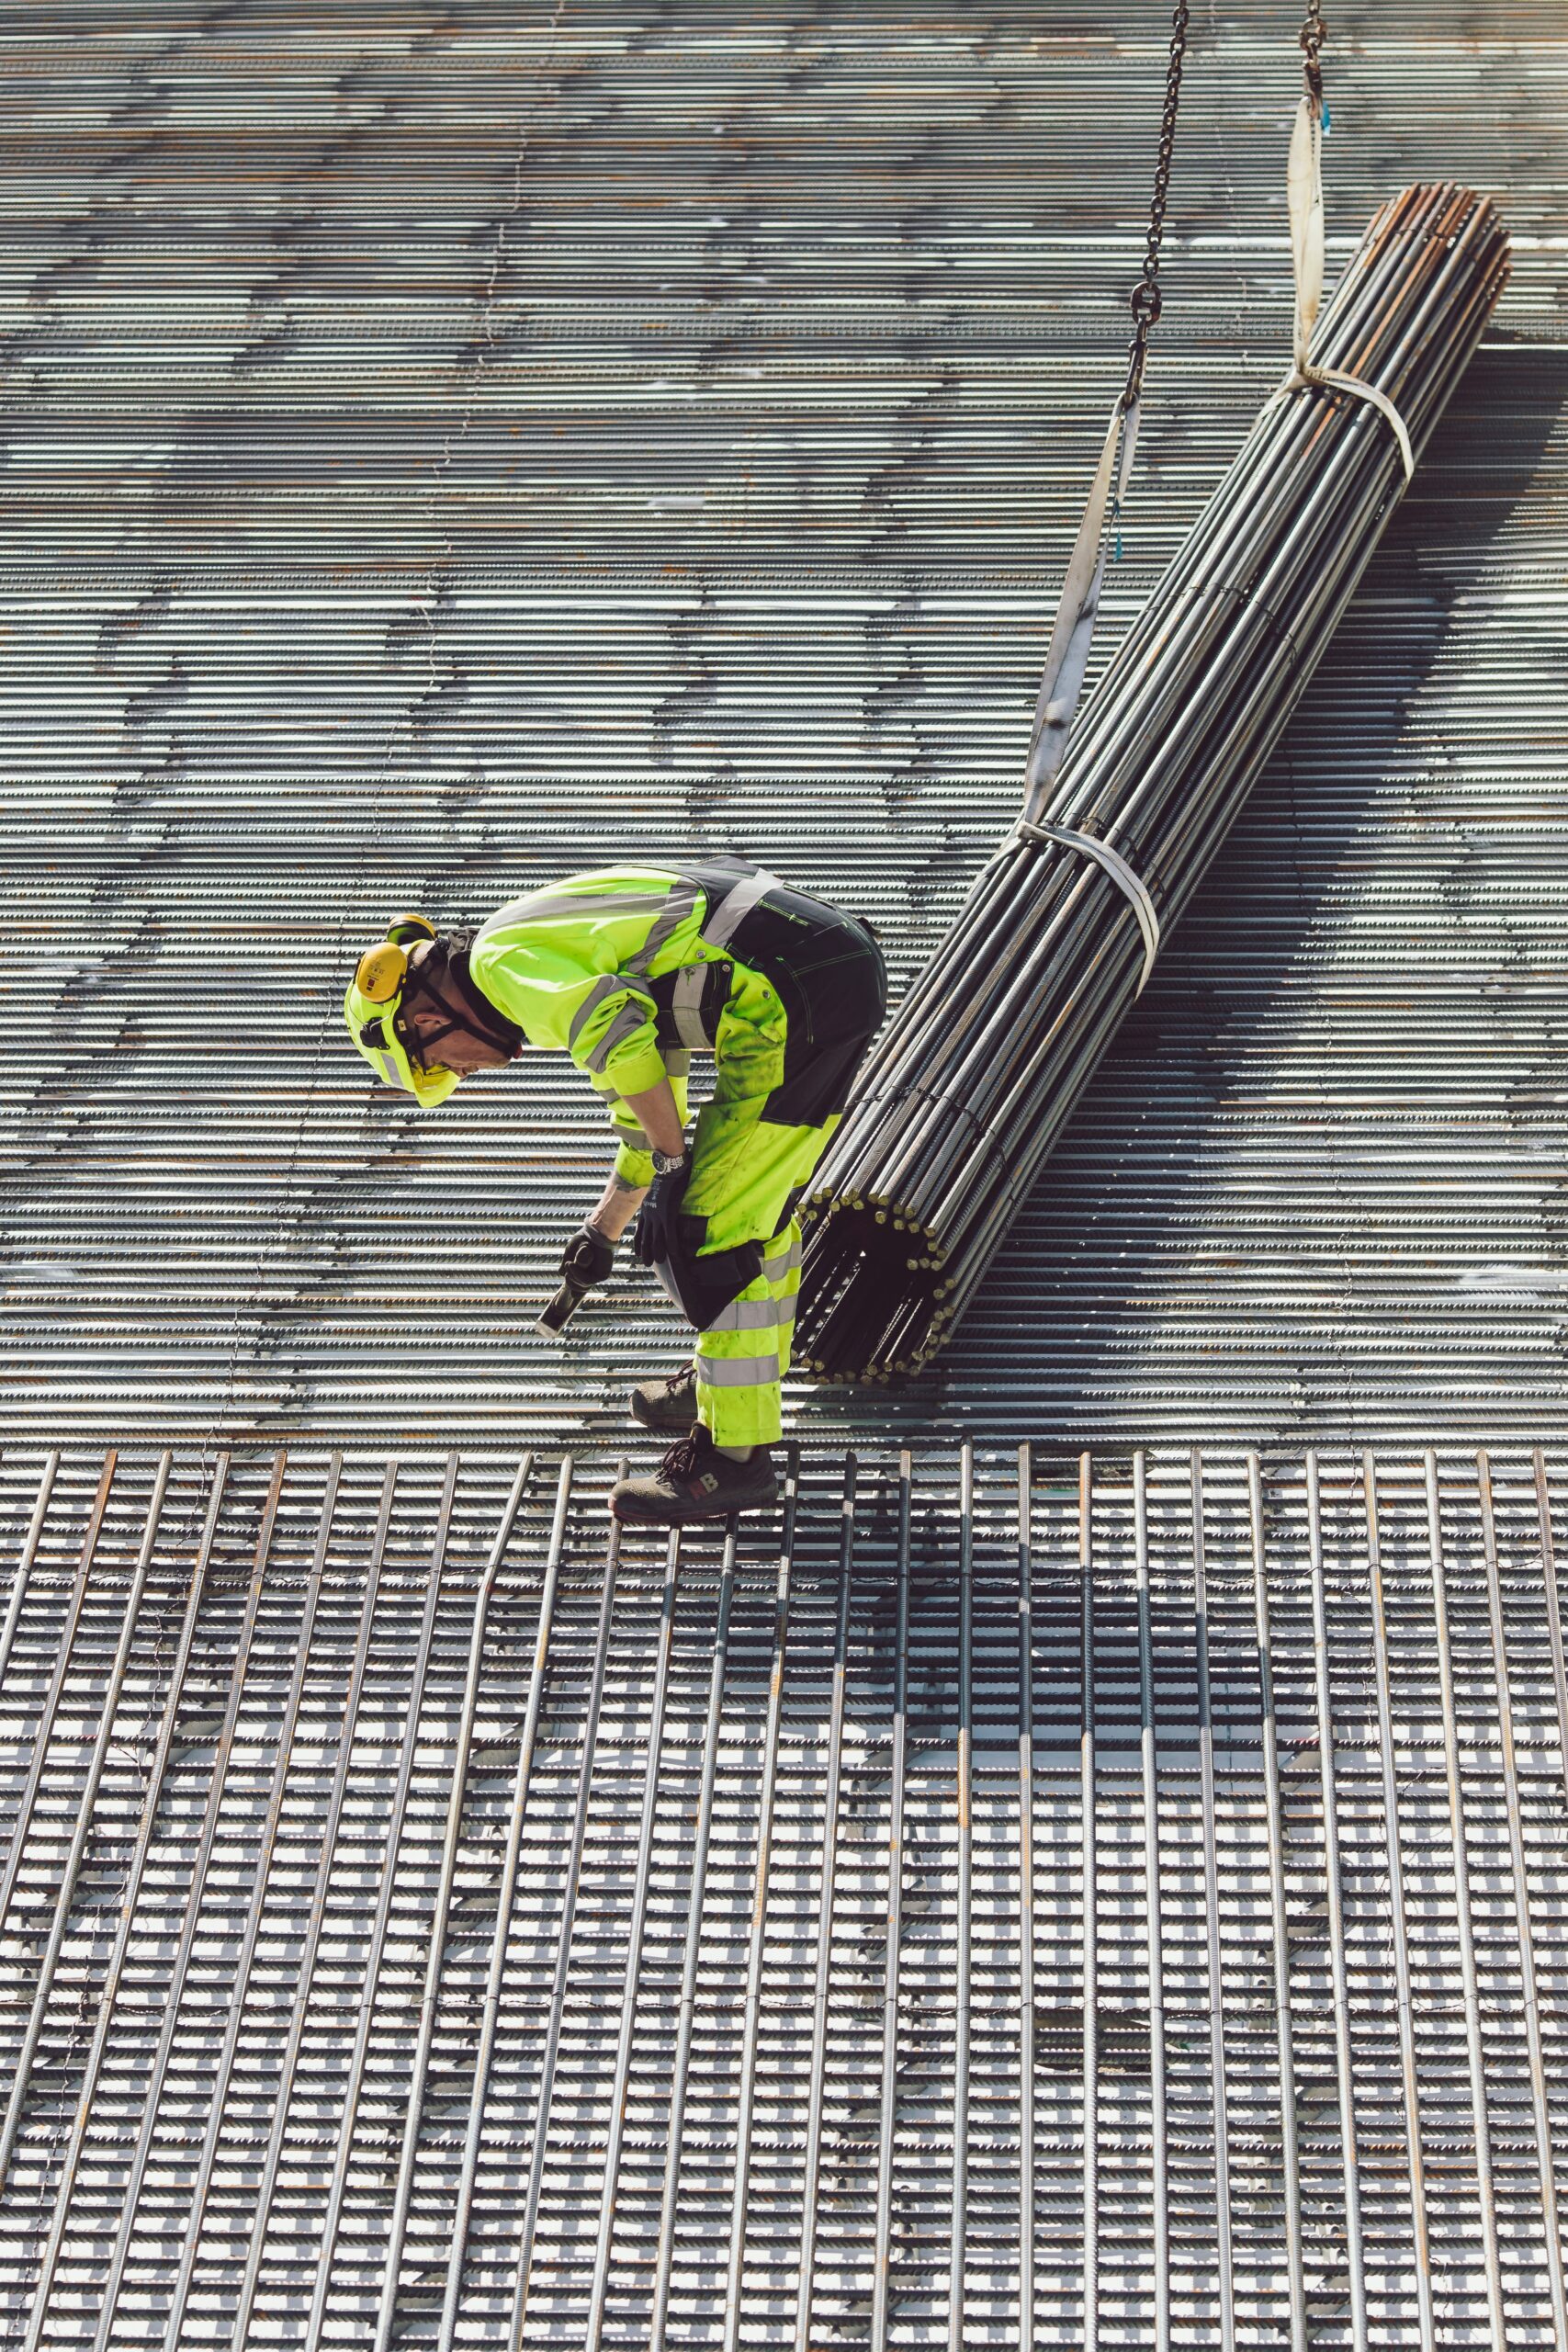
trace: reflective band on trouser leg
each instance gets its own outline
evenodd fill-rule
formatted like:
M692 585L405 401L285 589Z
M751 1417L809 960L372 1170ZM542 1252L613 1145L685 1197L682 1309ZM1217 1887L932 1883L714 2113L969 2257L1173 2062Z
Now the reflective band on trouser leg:
M769 1240L762 1271L698 1339L695 1351L696 1396L699 1418L716 1443L724 1446L768 1445L781 1436L780 1382L788 1366L800 1275L801 1236L798 1222L793 1218L785 1230Z

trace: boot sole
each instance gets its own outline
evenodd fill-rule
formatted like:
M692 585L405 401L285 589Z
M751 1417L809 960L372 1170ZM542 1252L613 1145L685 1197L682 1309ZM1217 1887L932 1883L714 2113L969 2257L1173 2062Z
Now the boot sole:
M769 1509L777 1499L777 1493L741 1502L728 1502L710 1511L693 1510L677 1512L646 1511L635 1506L628 1510L619 1509L613 1498L610 1503L610 1512L620 1523L668 1528L720 1521L729 1517Z

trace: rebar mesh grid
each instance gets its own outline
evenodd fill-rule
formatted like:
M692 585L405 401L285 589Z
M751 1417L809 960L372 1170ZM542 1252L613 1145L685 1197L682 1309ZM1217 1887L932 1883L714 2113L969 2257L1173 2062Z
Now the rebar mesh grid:
M598 2346L1544 2344L1566 2340L1554 2169L1568 2148L1564 1669L1552 1532L1568 1503L1564 1467L1512 1449L1486 1455L1225 1455L799 1457L780 1513L674 1541L608 1532L605 1459L56 1456L0 1470L5 1826L0 2293L17 2343Z

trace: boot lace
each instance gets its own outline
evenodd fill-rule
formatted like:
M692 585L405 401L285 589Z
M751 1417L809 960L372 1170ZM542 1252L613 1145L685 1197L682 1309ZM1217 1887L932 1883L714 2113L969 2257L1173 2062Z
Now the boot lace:
M688 1479L695 1473L699 1455L700 1440L698 1431L693 1431L676 1442L666 1453L660 1463L660 1474L674 1483Z

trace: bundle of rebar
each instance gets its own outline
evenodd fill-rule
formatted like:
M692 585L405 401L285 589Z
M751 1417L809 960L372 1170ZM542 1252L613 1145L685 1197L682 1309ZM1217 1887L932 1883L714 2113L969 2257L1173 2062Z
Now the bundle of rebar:
M969 1305L1080 1094L1144 983L1156 946L1189 902L1325 650L1407 481L1400 444L1383 411L1346 390L1292 381L1267 403L1242 450L1078 716L1049 802L982 871L956 923L872 1053L808 1199L796 1362L826 1379L877 1379L916 1369L935 1355ZM1490 202L1446 184L1408 187L1375 216L1313 335L1311 362L1374 387L1393 405L1418 456L1472 356L1508 275L1507 234Z

